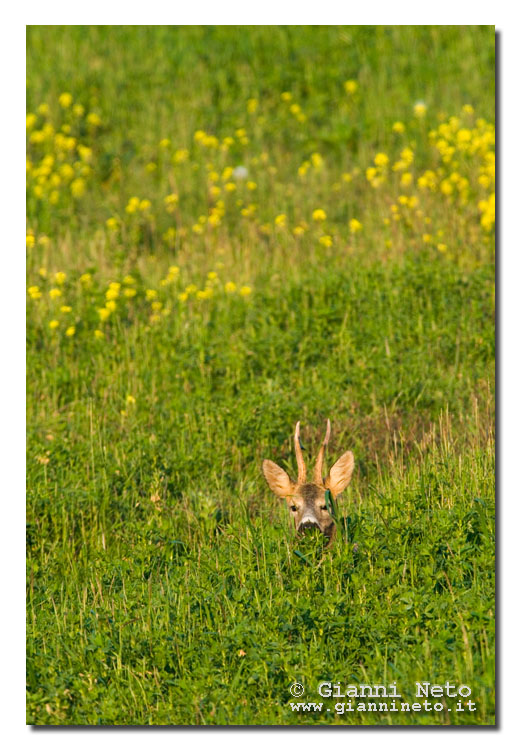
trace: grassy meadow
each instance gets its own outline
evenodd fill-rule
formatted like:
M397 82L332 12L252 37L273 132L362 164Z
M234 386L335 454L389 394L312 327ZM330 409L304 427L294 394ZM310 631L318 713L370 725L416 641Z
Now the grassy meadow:
M493 27L46 27L27 29L27 722L33 724L491 724L495 723L494 400L495 312L495 40ZM340 529L330 552L296 541L285 504L272 495L260 471L263 458L272 459L296 476L291 434L299 418L306 459L314 461L328 417L333 421L328 464L350 448L357 459L352 482L339 501ZM414 700L415 681L469 685L476 710L456 712L456 698L443 698L443 711L338 713L316 691L320 682L396 684L405 702ZM297 680L306 687L301 701L324 702L331 712L293 712L289 687Z

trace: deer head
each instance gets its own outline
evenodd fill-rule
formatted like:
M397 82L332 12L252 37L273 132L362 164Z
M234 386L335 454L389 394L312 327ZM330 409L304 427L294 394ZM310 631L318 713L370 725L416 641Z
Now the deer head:
M298 468L297 482L293 481L283 469L270 460L263 460L263 473L270 488L278 497L286 499L297 533L301 534L310 529L319 529L330 542L333 540L336 528L335 521L330 512L324 495L328 489L334 501L350 482L354 467L354 457L351 451L345 452L332 467L327 477L323 480L323 465L325 449L330 439L331 427L328 418L325 438L316 459L312 482L307 482L305 465L300 442L300 421L296 424L294 442Z

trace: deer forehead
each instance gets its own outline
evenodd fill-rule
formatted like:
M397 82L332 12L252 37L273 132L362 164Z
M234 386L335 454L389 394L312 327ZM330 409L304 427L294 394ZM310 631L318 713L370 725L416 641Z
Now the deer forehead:
M324 488L317 486L319 485L311 484L303 484L298 486L296 492L297 498L302 500L305 505L314 505L316 502L324 499Z

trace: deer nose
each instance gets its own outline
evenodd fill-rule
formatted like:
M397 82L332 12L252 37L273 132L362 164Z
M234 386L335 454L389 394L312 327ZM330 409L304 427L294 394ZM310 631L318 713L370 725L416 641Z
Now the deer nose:
M302 521L299 526L299 531L301 532L306 531L312 529L320 529L319 525L316 520L315 520L311 518L307 518Z

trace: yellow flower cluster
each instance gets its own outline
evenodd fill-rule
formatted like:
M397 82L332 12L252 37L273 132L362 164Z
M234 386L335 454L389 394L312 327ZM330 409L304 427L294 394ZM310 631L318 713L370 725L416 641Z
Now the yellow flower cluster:
M172 193L168 195L164 198L165 209L169 213L174 213L179 201L179 197L176 193Z
M178 266L173 265L169 267L168 272L166 277L160 281L160 285L163 286L169 285L173 283L179 278L180 270Z
M140 213L144 214L148 213L151 207L151 201L147 199L141 199L136 196L132 196L129 200L126 206L125 211L129 214L133 214Z
M82 104L74 104L71 93L65 92L58 97L60 109L54 122L50 118L50 106L45 102L39 105L36 113L31 112L26 115L27 145L26 171L28 194L28 198L43 202L47 202L53 206L66 206L70 200L77 200L83 197L87 190L93 173L92 163L94 159L93 144L97 134L96 129L101 123L99 116L91 112L84 118L85 110ZM85 143L83 139L87 139L90 143Z
M392 168L395 172L399 171L403 171L409 169L413 162L414 158L414 153L410 147L406 147L401 151L400 155L400 159L394 163Z
M480 117L473 123L473 108L469 105L465 105L462 110L462 117L451 117L429 133L429 137L441 159L442 165L436 174L432 171L426 172L418 181L419 187L433 191L438 190L450 200L456 199L460 205L467 205L473 192L484 195L484 191L489 191L485 197L480 197L477 204L480 215L480 224L487 233L493 230L495 223L495 127Z
M369 183L375 188L379 187L386 181L388 170L389 158L385 153L379 152L374 158L374 165L366 169L366 177Z
M292 93L288 91L281 92L281 101L289 105L289 111L301 122L306 122L306 117L302 111L300 105L293 101L293 97Z
M30 301L39 304L33 309L50 332L61 330L66 338L71 338L76 335L78 330L86 331L97 340L102 341L107 337L103 327L112 317L139 316L143 310L145 302L148 323L152 325L160 322L162 318L170 315L173 309L173 302L184 303L191 298L197 301L207 301L214 298L223 300L237 294L245 299L252 294L252 287L245 285L239 287L232 280L222 284L217 271L213 270L208 272L202 289L193 283L186 285L182 292L179 288L181 269L176 265L170 265L165 276L159 283L159 289L152 287L139 289L136 275L126 274L121 281L111 281L106 288L101 290L93 284L92 274L87 272L79 276L77 285L67 282L67 275L61 270L49 275L46 268L40 269L39 275L42 280L58 285L48 288L46 304L42 283L28 285L27 292ZM81 294L78 307L87 314L80 330L77 325L79 317L74 324L70 319L73 314L74 294ZM62 304L63 291L73 298L70 304ZM89 323L95 317L98 323L95 328L89 328ZM60 315L67 317L69 320L66 324ZM216 266L221 269L225 265L220 262ZM169 293L168 287L173 287L173 293ZM103 306L99 305L101 298ZM57 306L55 300L60 300Z
M486 232L490 232L494 228L495 222L495 195L493 192L487 199L479 201L478 207L481 215L480 220L481 226Z

